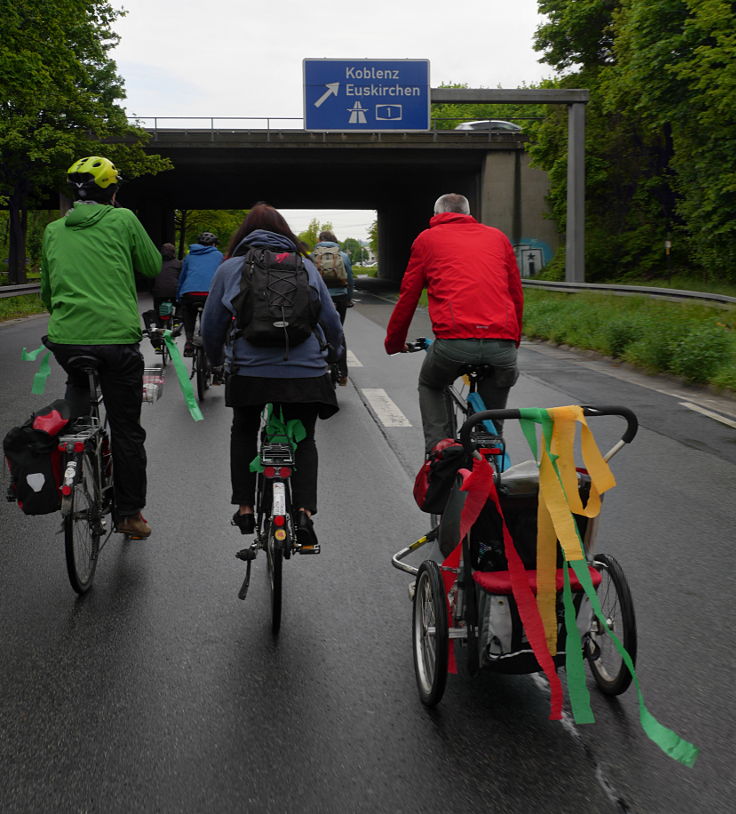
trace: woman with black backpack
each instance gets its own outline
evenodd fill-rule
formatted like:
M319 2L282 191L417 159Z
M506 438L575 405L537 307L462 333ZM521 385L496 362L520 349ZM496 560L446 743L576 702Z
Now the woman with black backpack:
M314 435L317 418L327 419L339 410L328 372L327 347L342 348L344 340L340 319L321 276L281 214L272 207L261 202L253 207L230 241L226 258L215 274L202 318L202 337L206 353L213 366L224 363L227 373L226 404L233 408L230 453L232 502L238 506L232 521L245 534L254 533L254 499L256 476L248 467L256 454L261 413L266 403L272 403L277 416L282 411L284 420L300 419L307 434L297 445L292 487L297 537L302 545L317 545L311 517L316 513L318 456Z

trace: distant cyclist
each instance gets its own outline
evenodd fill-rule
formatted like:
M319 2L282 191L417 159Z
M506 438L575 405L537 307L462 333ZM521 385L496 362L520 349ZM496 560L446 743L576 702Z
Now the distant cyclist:
M506 405L509 391L518 378L517 351L521 337L523 306L523 291L513 248L509 240L500 230L481 224L471 216L467 198L457 193L444 194L436 201L429 228L419 234L412 245L410 258L401 283L400 295L389 320L384 347L389 354L405 351L407 332L422 290L427 288L429 313L435 338L426 355L419 376L418 388L426 451L430 452L436 443L450 435L450 418L447 414L443 388L459 376L464 364L492 365L493 373L479 382L478 389L487 409L503 409Z
M115 206L115 197L121 178L115 166L105 157L89 156L76 161L68 170L68 179L77 201L64 217L49 224L44 233L41 264L41 297L50 314L47 336L44 340L68 375L66 397L71 402L74 417L85 414L89 408L89 386L86 374L68 369L68 359L79 354L95 356L99 361L99 378L111 431L117 531L135 537L148 537L152 530L140 513L146 502L146 473L145 432L140 423L144 361L139 349L141 334L135 272L147 277L155 277L161 269L161 255L132 211Z
M177 295L180 305L180 311L186 338L183 356L193 356L192 342L196 318L197 309L204 306L215 271L224 259L223 254L216 247L219 238L213 233L205 231L198 236L197 242L190 245L189 252L184 258L180 276Z
M324 279L329 293L340 317L341 324L344 324L347 310L352 300L353 292L353 280L352 267L349 256L346 252L339 249L338 241L333 232L326 230L319 233L318 240L311 257ZM344 344L343 350L337 360L338 374L338 384L344 386L348 384L347 349ZM329 252L339 255L338 266L341 261L344 272L338 269L333 271L333 263L330 263L329 271L323 267L331 256Z

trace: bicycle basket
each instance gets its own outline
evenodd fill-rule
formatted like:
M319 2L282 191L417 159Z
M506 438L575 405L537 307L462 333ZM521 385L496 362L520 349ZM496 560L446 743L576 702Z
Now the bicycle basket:
M143 381L143 402L148 403L153 403L162 397L164 386L164 370L160 367L153 367L151 368L144 368Z

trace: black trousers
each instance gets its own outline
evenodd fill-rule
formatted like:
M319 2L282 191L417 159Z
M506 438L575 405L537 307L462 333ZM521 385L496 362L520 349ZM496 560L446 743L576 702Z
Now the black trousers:
M146 434L140 423L142 398L144 361L137 344L115 345L62 345L46 341L49 347L68 376L65 398L71 402L73 417L87 414L90 402L89 383L86 374L67 368L67 359L77 355L90 355L100 360L99 379L110 429L113 464L116 513L118 518L134 515L145 506L147 486L146 470L147 460L144 445Z
M185 333L186 341L191 343L194 333L197 312L200 307L203 309L207 299L207 295L196 294L192 293L187 293L181 296L179 307Z
M291 480L293 509L305 508L313 514L317 512L317 490L318 456L315 440L315 426L320 405L311 403L274 403L274 413L279 416L279 409L283 409L284 420L300 419L307 433L306 437L298 443L295 456L295 466ZM232 493L231 503L239 505L254 506L255 496L256 473L250 472L249 465L256 455L261 413L264 405L234 406L231 433L230 458Z
M338 313L342 325L344 325L349 300L348 293L331 297ZM337 366L342 377L347 377L348 373L347 364L347 347L345 340L341 354L337 361Z

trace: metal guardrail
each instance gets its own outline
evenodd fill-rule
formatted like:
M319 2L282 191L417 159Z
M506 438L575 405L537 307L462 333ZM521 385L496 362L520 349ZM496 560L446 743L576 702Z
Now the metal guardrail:
M40 293L40 283L33 283L29 284L25 284L5 286L0 286L0 298L6 298L27 295L27 294Z
M736 304L736 297L713 293L653 287L613 284L575 283L534 280L525 277L521 282L524 286L541 288L568 293L579 293L585 291L591 291L606 292L621 295L639 295L662 298L683 300L706 301L721 304Z
M736 297L720 294L674 289L640 286L609 284L575 283L534 280L527 278L522 278L522 285L527 287L538 288L569 293L578 293L586 291L597 291L623 295L640 295L678 300L703 301L720 304L736 305ZM0 286L0 298L5 298L26 295L40 292L40 283L6 286Z

